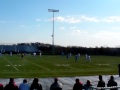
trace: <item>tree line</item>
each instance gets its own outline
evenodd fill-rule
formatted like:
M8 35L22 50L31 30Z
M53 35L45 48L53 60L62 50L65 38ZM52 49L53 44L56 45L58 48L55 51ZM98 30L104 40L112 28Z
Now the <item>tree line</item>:
M58 45L54 45L54 54L57 55L63 54L61 53L63 52L65 54L71 53L74 54L74 55L79 53L82 54L97 55L109 55L116 56L120 56L120 48L118 47L113 48L109 47L101 47L103 46L99 47L93 47L95 48L91 47L87 47L75 46L66 46L68 47ZM39 49L40 50L44 53L42 54L52 54L53 46L53 45L49 44L41 43L36 42L38 43L34 43Z
M70 53L75 55L79 53L82 54L97 55L109 55L116 56L120 56L120 48L118 47L113 48L109 47L101 47L103 46L99 47L96 47L92 48L94 47L89 47L75 46L68 46L64 47L66 46L54 45L54 46L50 44L44 43L37 42L33 43L23 43L13 44L14 48L16 46L22 45L25 46L25 45L29 46L33 46L37 48L38 50L37 54L38 53L40 52L38 51L42 51L42 54L47 55L53 55L53 47L54 49L54 55L61 55L63 52L65 55ZM2 44L1 47L2 49Z

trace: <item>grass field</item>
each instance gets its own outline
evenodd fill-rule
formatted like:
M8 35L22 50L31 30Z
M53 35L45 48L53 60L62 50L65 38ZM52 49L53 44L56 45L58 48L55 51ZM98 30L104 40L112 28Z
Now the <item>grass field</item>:
M46 55L42 55L42 57L38 56L34 57L31 55L29 55L25 56L23 60L22 60L20 55L12 55L14 56L6 55L2 55L4 56L0 57L0 78L8 78L12 77L17 78L30 78L37 77L57 77L80 76L97 75L101 74L106 75L118 74L118 65L120 62L120 57L114 56L91 56L91 62L86 62L85 59L85 55L81 55L80 60L79 58L78 62L75 62L75 56L73 56L68 59L67 60L66 56L58 56Z

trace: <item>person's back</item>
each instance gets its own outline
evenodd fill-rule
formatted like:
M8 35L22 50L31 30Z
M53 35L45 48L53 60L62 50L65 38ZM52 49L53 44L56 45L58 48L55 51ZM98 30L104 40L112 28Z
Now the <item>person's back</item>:
M24 78L23 83L20 84L19 89L20 90L30 90L30 86L27 84L27 80L25 79Z
M103 80L102 75L99 75L99 80L97 86L98 87L102 88L105 87L105 82ZM104 90L106 89L102 89L100 90Z
M83 88L83 84L78 80L80 79L76 79L76 82L73 87L73 90L82 90Z
M113 76L111 76L109 81L108 82L107 86L109 87L113 86L117 86L117 82L115 81ZM117 90L117 88L113 88L115 89L109 89L112 90Z
M120 63L118 66L119 76L120 78Z
M3 84L0 84L0 90L3 90Z
M42 85L37 82L39 81L38 78L34 78L33 82L30 87L30 90L42 90Z
M7 84L4 88L4 90L18 90L18 86L14 83L14 79L12 78L10 78L10 80L9 84Z
M87 80L86 84L84 85L84 89L86 90L90 90L92 85L90 81L91 80Z
M54 82L50 87L50 90L62 90L62 85L59 81L58 83L58 79L56 78L55 77Z

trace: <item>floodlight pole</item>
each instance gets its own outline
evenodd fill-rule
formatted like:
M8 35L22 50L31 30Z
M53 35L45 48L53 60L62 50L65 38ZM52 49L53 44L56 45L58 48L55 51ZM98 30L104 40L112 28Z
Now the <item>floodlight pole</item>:
M52 40L52 53L54 56L54 12L59 12L59 10L49 9L48 8L48 12L53 12L53 27Z

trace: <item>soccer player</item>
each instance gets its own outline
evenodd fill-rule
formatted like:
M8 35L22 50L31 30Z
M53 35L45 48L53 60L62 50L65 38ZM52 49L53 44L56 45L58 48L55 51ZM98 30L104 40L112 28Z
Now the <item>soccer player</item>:
M88 59L88 55L86 53L85 58L87 62Z
M67 60L69 58L69 54L67 54L66 56Z
M33 54L34 58L36 55L35 51Z
M42 53L40 52L39 54L41 58Z
M88 57L88 62L92 61L90 59L90 54Z
M78 55L75 55L75 62L79 61L78 60Z
M80 53L78 53L78 58L80 58Z
M24 54L22 52L21 56L22 60L24 58Z
M0 53L0 58L2 55L2 53Z
M64 56L64 52L63 51L61 55Z
M71 57L72 55L70 52L69 56Z
M10 56L12 56L12 52L10 52Z

